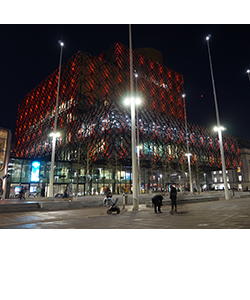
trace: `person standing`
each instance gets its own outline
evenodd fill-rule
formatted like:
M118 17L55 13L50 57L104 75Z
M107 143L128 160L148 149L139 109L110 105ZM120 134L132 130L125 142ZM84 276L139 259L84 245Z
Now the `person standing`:
M41 193L41 197L45 197L45 187L46 186L42 185Z
M36 190L36 196L39 197L40 193L40 187L38 186Z
M157 213L157 209L158 207L158 212L161 213L162 213L161 209L162 203L163 198L162 195L157 195L152 198L152 202L154 205L154 209L156 214Z
M175 207L175 212L177 212L177 191L174 185L171 185L170 188L170 192L171 206L172 210L169 212L173 214L174 210Z
M128 194L128 187L126 185L125 190L125 194Z

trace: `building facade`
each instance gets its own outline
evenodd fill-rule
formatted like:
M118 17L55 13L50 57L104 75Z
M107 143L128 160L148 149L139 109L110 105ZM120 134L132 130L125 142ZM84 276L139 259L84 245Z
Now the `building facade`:
M238 139L238 142L240 150L240 157L241 165L237 168L227 170L227 176L228 186L230 189L239 190L244 190L242 191L250 190L250 142L242 139ZM224 189L224 186L222 178L222 170L212 171L212 182L215 189Z
M5 198L6 194L7 187L8 171L8 166L10 153L11 143L11 133L10 129L0 128L0 198Z
M85 189L92 193L92 188L89 183L96 185L94 189L100 191L106 185L112 185L112 190L124 189L128 184L131 190L131 141L130 132L131 126L130 109L124 106L124 100L130 93L129 49L120 43L116 43L97 57L79 51L63 64L61 74L58 113L58 130L62 135L57 139L56 150L56 167L60 172L55 173L54 181L55 186L66 183L66 178L79 187L80 181L85 180ZM197 175L197 181L206 173L221 166L218 135L208 128L188 123L186 138L184 108L182 96L184 89L184 82L182 74L168 68L161 63L154 61L138 51L133 52L134 69L138 75L134 80L136 95L140 97L142 103L138 108L137 118L138 154L140 161L141 190L145 191L163 186L174 180L180 180L185 187L187 169L186 152L187 140L192 154L191 160L193 172ZM34 161L39 160L43 161L46 165L41 164L41 174L48 178L50 171L50 159L52 144L49 134L53 131L56 101L58 76L58 70L56 70L19 102L13 159ZM223 135L226 163L227 169L234 169L241 166L238 142L235 137L228 135ZM74 170L74 178L67 177L70 169ZM170 174L183 174L175 176Z

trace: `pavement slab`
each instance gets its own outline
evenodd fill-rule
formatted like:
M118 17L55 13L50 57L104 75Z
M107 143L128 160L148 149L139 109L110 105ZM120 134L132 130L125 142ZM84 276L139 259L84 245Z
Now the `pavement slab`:
M169 213L170 209L169 205L162 206L162 214L155 214L153 208L147 207L146 204L140 204L138 211L133 211L132 205L128 205L118 214L114 213L110 215L106 214L107 208L101 207L88 207L79 209L58 211L38 211L28 212L6 213L0 214L0 229L94 229L250 229L250 198L238 199L214 201L195 203L190 203L178 205L178 212L173 215Z

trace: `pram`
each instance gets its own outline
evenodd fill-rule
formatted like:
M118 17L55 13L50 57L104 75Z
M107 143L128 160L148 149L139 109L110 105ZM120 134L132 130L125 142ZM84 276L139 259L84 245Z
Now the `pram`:
M26 199L25 194L25 190L22 188L19 193L18 196L18 197L20 200L21 201L25 201Z
M116 204L118 200L118 198L116 198L115 203L112 198L104 198L103 202L103 206L106 207L110 207L107 211L108 214L112 214L110 213L115 212L118 214L120 213L120 209Z

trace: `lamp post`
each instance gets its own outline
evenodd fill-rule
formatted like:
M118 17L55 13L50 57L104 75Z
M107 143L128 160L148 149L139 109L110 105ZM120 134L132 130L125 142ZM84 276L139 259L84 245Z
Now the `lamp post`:
M185 123L186 139L187 149L187 153L185 154L187 157L188 162L189 178L190 188L190 192L193 193L193 186L191 170L190 156L192 155L189 151L189 144L187 128L187 119L186 106L186 102L185 100L186 94L183 94L182 96L183 100L184 114Z
M52 134L51 135L53 136L52 145L51 164L50 180L49 187L49 191L48 195L49 197L53 197L53 188L54 174L54 170L55 152L56 138L58 135L58 133L56 133L57 127L57 122L58 104L59 95L60 85L61 65L62 57L62 52L64 44L63 42L59 41L60 47L61 45L60 58L59 66L58 83L57 90L56 105L55 114L54 129Z
M138 194L138 198L139 200L139 195L141 192L141 183L140 176L141 178L140 169L140 149L141 147L139 145L139 127L138 110L138 105L136 106L136 110L137 128L137 136L136 141L137 147L137 151L138 157L137 155L138 165L138 189L139 187ZM137 87L138 73L135 73L135 77L136 87L135 91L136 97L136 104L140 104L140 101L138 97L138 91Z
M213 72L211 56L210 51L209 42L210 36L209 34L206 38L207 42L209 58L210 67L212 82L214 98L216 114L217 123L217 127L214 129L219 132L218 133L220 148L221 157L222 167L223 180L224 184L225 194L225 199L228 200L229 198L229 194L226 177L226 170L224 153L222 137L222 131L224 128L220 125L220 121L218 107L216 94L215 87Z
M136 159L136 144L135 123L135 100L133 96L134 92L133 79L133 62L132 45L132 41L131 24L129 24L129 36L130 56L130 85L131 113L131 143L132 163L132 174L133 194L133 210L137 210L139 206L138 191L138 171Z
M250 70L248 68L247 72L249 80L250 83Z
M162 174L158 175L160 176L160 187L162 193Z
M206 175L208 174L204 173L203 176L204 174L204 178L206 189L207 191L207 184Z
M125 98L124 103L126 105L131 105L132 107L132 101L134 101L137 112L137 138L135 138L135 147L137 152L137 156L135 159L137 163L137 182L138 186L137 193L138 191L137 198L139 202L139 197L140 177L139 170L140 164L140 160L139 156L141 147L139 144L139 139L138 122L138 106L141 102L141 101L138 97L134 98L129 97ZM135 132L135 137L136 135L136 130ZM132 124L132 119L131 122Z

